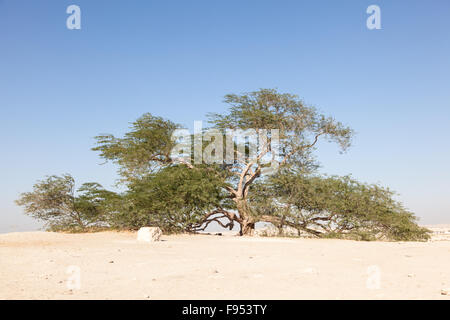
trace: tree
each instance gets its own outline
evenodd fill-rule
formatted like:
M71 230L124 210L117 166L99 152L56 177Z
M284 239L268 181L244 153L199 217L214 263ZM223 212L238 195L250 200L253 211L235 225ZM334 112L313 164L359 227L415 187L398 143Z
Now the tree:
M214 114L209 115L212 128L221 132L225 141L226 130L254 130L258 136L262 133L275 128L279 130L278 135L282 158L278 159L278 167L299 167L310 163L310 154L321 137L337 143L344 151L350 144L352 130L331 118L318 113L316 109L306 105L294 95L278 93L276 90L263 89L242 95L226 95L225 102L231 107L226 115ZM174 143L171 137L180 126L149 114L146 114L132 124L132 131L126 134L124 138L117 138L112 135L97 136L97 145L93 150L100 151L100 157L119 163L121 173L128 182L149 172L179 163L179 159L174 159L171 153ZM218 174L228 175L228 184L225 188L233 202L230 208L217 207L229 220L240 224L242 235L252 234L259 215L253 212L248 204L248 194L250 185L264 175L263 168L268 166L264 158L271 157L276 161L271 145L273 137L269 136L266 142L254 155L250 156L248 143L243 149L233 141L234 157L232 163L215 166L205 163ZM186 165L192 169L196 166L191 160ZM246 155L238 155L239 150L245 150ZM227 208L237 210L237 214Z
M343 153L350 146L353 130L332 118L319 113L314 107L308 106L296 96L269 89L261 90L240 95L231 94L224 97L229 109L225 114L209 114L210 128L183 137L195 145L178 141L181 125L147 113L131 124L130 130L122 138L109 134L96 136L97 144L92 150L98 151L101 157L118 165L121 181L128 190L120 194L105 190L97 183L84 184L75 196L73 178L67 175L62 177L53 176L36 184L33 192L22 194L17 204L24 205L27 213L46 222L53 228L84 228L90 225L104 225L115 228L137 229L143 226L159 226L165 232L195 232L203 230L213 222L230 229L236 224L240 225L240 235L252 235L257 222L271 223L280 228L288 226L317 237L335 237L367 239L418 240L427 239L427 231L417 225L415 216L394 199L395 193L381 186L361 183L349 177L325 177L315 174L318 164L313 155L320 139L336 143ZM236 132L243 133L244 140L233 136Z
M96 183L84 183L78 190L79 196L75 195L75 182L73 177L67 173L61 176L49 176L45 179L36 183L33 187L33 192L22 193L16 203L21 206L25 206L25 213L36 219L43 221L48 229L54 231L70 230L75 231L80 230L84 230L89 227L101 224L103 218L108 211L105 206L109 199L118 196L114 193L106 190L100 185Z

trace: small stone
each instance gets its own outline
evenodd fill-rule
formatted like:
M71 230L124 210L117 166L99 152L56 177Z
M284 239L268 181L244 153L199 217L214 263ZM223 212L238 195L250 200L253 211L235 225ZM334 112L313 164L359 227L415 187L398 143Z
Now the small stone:
M114 263L114 261L109 261L109 263Z
M441 291L441 295L450 295L450 288L445 288L447 289L442 289Z
M152 242L159 241L162 234L162 232L160 228L156 227L142 227L144 228L140 228L137 234L137 240L139 241L148 242Z

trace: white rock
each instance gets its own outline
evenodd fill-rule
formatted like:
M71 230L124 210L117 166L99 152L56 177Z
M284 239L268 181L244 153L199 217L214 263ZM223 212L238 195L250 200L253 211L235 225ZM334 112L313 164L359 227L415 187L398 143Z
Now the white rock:
M450 288L446 288L448 289L442 289L441 291L441 295L450 295Z
M152 242L159 241L162 234L161 228L157 227L143 227L141 228L140 228L137 234L137 240L139 241L148 242Z

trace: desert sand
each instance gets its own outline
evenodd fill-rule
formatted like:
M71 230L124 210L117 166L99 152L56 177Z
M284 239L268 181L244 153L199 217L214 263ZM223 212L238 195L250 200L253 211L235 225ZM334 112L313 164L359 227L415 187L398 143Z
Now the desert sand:
M366 242L320 239L269 238L200 235L163 236L162 241L151 243L140 243L136 241L136 234L129 232L109 232L82 234L69 234L38 232L0 234L0 299L450 299L450 296L440 294L442 289L450 288L450 239L442 238L427 242ZM74 269L79 271L79 287L73 287Z

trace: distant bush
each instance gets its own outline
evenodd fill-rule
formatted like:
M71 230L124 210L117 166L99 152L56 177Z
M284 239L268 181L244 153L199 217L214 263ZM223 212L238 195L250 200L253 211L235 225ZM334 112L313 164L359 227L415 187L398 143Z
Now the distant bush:
M115 193L106 190L100 185L96 183L85 183L77 190L75 190L75 181L71 175L67 174L60 176L50 176L34 185L32 192L22 193L16 203L21 206L24 206L25 213L34 218L44 222L48 230L53 231L64 231L79 232L84 231L88 228L98 228L106 226L105 221L107 216L110 212L107 207L113 198L118 197Z

